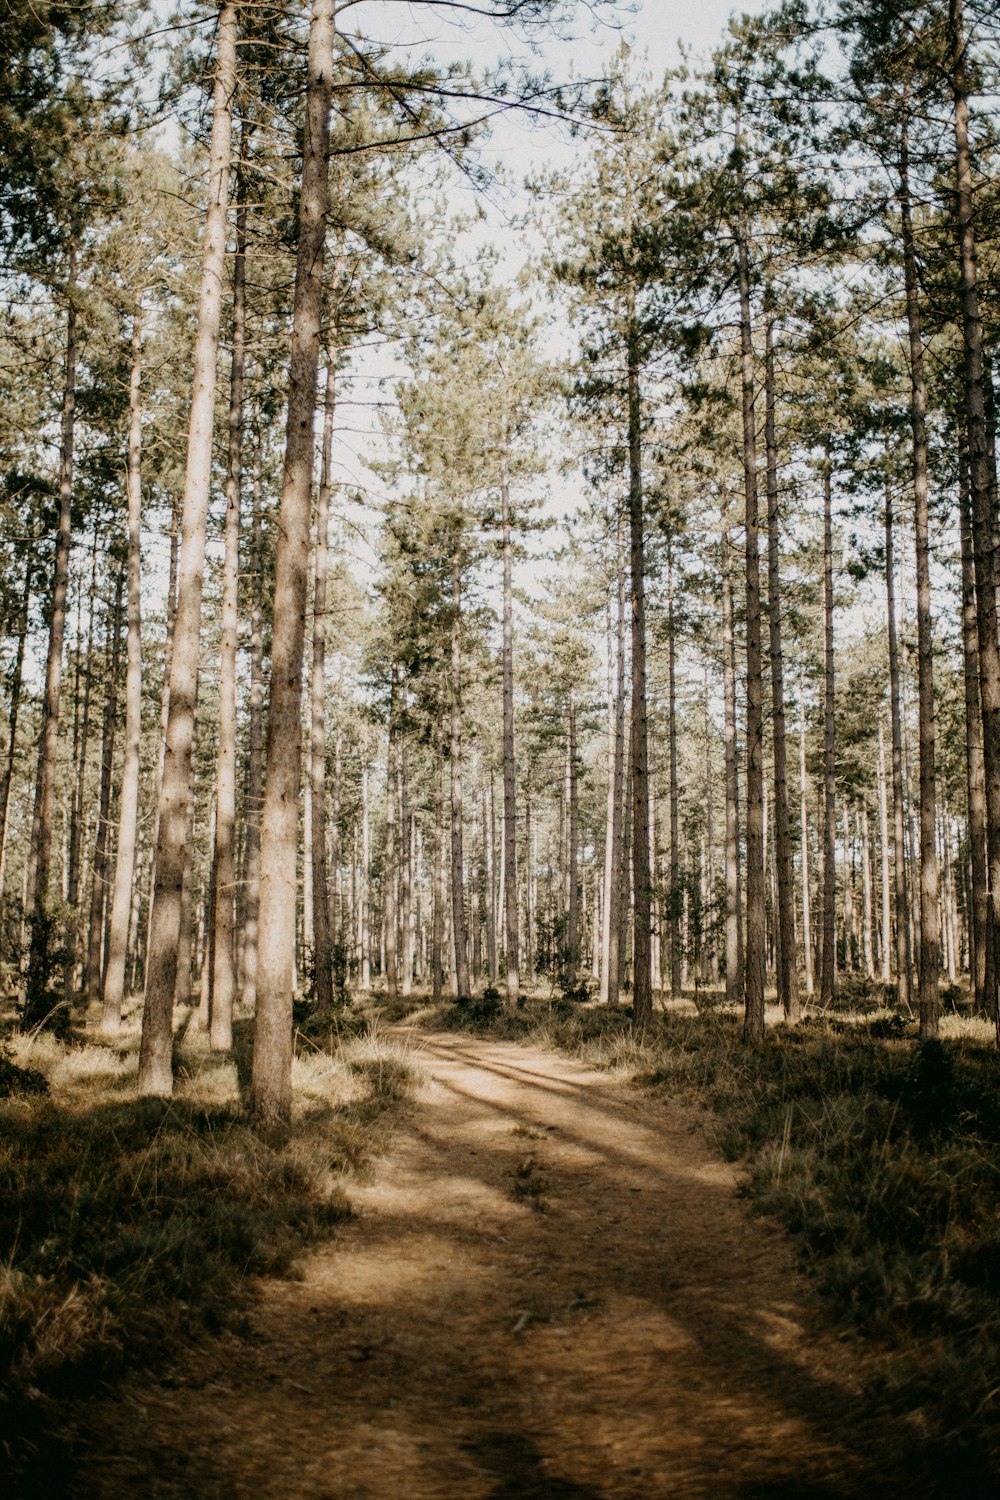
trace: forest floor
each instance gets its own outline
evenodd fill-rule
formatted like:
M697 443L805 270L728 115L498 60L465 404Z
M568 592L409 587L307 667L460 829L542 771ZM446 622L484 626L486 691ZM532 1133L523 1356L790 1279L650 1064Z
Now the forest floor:
M905 1435L862 1398L858 1345L833 1333L783 1231L749 1214L736 1197L737 1172L710 1152L696 1107L650 1096L564 1055L496 1041L395 1027L425 1078L370 1182L351 1189L355 1220L305 1260L302 1280L263 1279L244 1328L197 1340L154 1374L140 1371L80 1407L70 1492L74 1497L322 1500L515 1500L679 1500L683 1497L930 1495L933 1489L902 1469Z

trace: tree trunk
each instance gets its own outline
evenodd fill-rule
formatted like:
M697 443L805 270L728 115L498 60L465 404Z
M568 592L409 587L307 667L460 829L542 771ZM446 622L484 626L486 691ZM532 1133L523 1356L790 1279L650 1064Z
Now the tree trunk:
M796 1021L800 1014L796 959L794 907L794 885L787 776L787 760L781 619L778 459L776 431L776 403L772 322L769 318L766 327L765 372L766 394L765 426L768 542L768 601L774 785L774 851L777 892L777 982L778 999L787 1020Z
M617 528L617 625L614 687L612 683L610 620L609 614L609 686L608 690L609 736L608 800L605 859L604 927L601 999L610 1006L617 1006L619 997L621 864L622 860L622 811L624 780L625 694L625 569L623 517L619 509Z
M824 553L824 809L823 921L820 996L821 1005L826 1009L834 1000L836 973L836 806L836 771L835 748L833 551L832 534L832 483L830 443L828 438L823 466Z
M13 770L17 752L17 733L21 699L21 689L25 649L29 623L29 610L35 563L34 558L34 543L33 539L26 559L15 658L11 679L8 718L8 742L3 774L0 780L0 917L2 913L7 861L8 835L8 817Z
M516 1004L520 991L520 967L516 835L516 770L515 747L512 598L512 549L509 487L505 477L501 486L503 567L503 806L505 850L503 894L505 945L506 996L509 1008Z
M567 985L572 988L576 985L580 943L579 920L579 887L578 864L579 831L577 756L576 709L574 698L570 693L567 704L568 732L568 831L567 864L568 897L567 920Z
M799 753L801 852L803 961L807 996L813 997L815 984L811 929L811 897L807 785L803 673L800 666L799 693Z
M250 680L247 775L245 807L244 887L243 1004L252 1015L255 1008L258 959L258 931L260 888L260 829L263 794L264 708L263 580L263 537L261 447L259 431L255 431L252 474L250 649Z
M977 1008L986 1005L989 992L989 895L987 885L987 828L982 724L979 693L979 658L971 519L966 446L963 442L960 446L959 507L961 555L963 646L966 732L966 776L969 854L972 888L968 914L971 979Z
M313 434L322 306L324 247L328 185L330 108L334 34L334 0L313 0L307 64L306 122L299 210L293 321L291 341L285 459L275 571L271 685L266 784L262 819L258 989L250 1099L252 1114L261 1122L287 1122L291 1112L292 1014L295 961L297 834L297 808L300 785L300 730L305 612L313 461Z
M431 963L432 997L436 1002L441 1000L443 991L444 929L445 907L444 804L444 762L442 729L438 719L435 730L434 792L433 902Z
M676 711L676 654L673 563L671 544L668 537L667 548L668 590L668 698L670 855L669 926L670 934L670 988L672 998L679 999L682 987L682 954L680 917L681 883L679 848L679 806Z
M117 688L119 675L124 572L119 568L111 629L112 640L103 714L101 768L98 820L92 870L92 883L87 954L86 992L88 1007L100 1004L102 981L102 941L107 879L108 843L117 704Z
M889 660L894 834L894 860L897 990L898 1004L910 1012L911 976L911 954L905 847L904 795L903 790L903 755L900 700L899 663L895 611L895 596L893 514L890 480L889 458L887 450L885 486L885 550L887 629Z
M133 321L129 411L127 513L128 541L127 566L128 571L124 748L116 860L102 1003L101 1032L112 1036L119 1031L124 1000L125 972L135 870L140 760L142 672L141 649L141 373L142 339L141 310L136 311Z
M413 891L414 873L413 869L412 826L409 802L409 764L408 745L405 737L401 747L399 784L400 808L400 914L402 971L400 988L403 995L408 997L412 992L414 955L412 922L413 912Z
M881 860L882 932L880 954L880 967L882 983L889 984L891 977L891 931L889 843L887 786L883 723L880 715L878 729L879 759L879 804Z
M451 680L451 874L452 928L456 990L458 997L468 997L471 992L469 971L464 892L462 755L461 605L461 561L456 548L452 561Z
M746 800L746 911L744 1035L749 1042L760 1041L764 1034L764 997L766 966L766 910L763 838L763 723L757 471L753 373L754 365L751 320L749 268L746 230L741 220L737 233L740 304L742 431L745 508L746 632L747 677L746 682L747 743Z
M77 638L77 663L75 676L73 745L76 774L70 819L68 860L66 874L66 901L69 913L65 936L66 957L64 961L64 998L67 1006L72 1004L79 945L79 886L84 797L88 755L92 674L93 631L97 586L97 564L99 548L99 531L95 524L88 616L87 645L82 714L78 719L79 703L80 649L79 608Z
M726 911L725 934L727 1004L741 1006L744 996L741 915L739 844L739 800L736 713L736 667L731 570L731 553L728 523L724 518L721 545L725 738L726 825Z
M369 803L369 769L366 761L362 767L362 838L361 909L361 989L367 993L371 988L371 881Z
M391 669L386 774L385 846L382 885L382 908L385 957L384 973L389 1000L395 1000L398 996L397 912L398 816L398 670L394 663Z
M330 500L332 489L332 450L336 392L337 353L335 339L331 334L326 353L327 361L320 481L317 501L313 603L313 626L310 725L311 848L314 970L316 1004L322 1013L333 1007L332 937L331 932L329 878L327 863L326 712L326 644L327 634Z
M648 747L646 685L645 565L638 337L633 295L630 289L627 316L627 347L630 557L632 601L631 624L632 669L631 738L633 913L633 1021L642 1027L653 1017L650 962L651 900L649 841Z
M32 821L25 912L31 926L22 1026L26 1031L45 1021L50 1011L49 982L52 961L49 898L49 882L59 720L62 661L71 546L77 363L76 248L70 245L68 264L66 346L60 444L59 516L55 553L35 802Z
M232 106L236 85L237 6L233 0L223 0L218 19L208 191L182 517L182 538L170 679L168 718L158 812L158 834L138 1081L140 1095L169 1096L172 1092L172 1019L181 919L181 897L191 786L206 527L211 475L220 314L225 275L226 227L232 127Z
M226 1052L232 1047L232 1019L236 988L235 908L236 902L236 678L238 635L238 600L241 487L243 462L246 299L247 199L245 164L251 132L245 121L241 129L236 201L236 246L233 271L232 339L227 466L225 485L225 538L222 586L217 777L215 820L212 964L212 1000L209 1024L211 1049Z
M900 206L908 332L911 391L910 409L912 441L917 598L920 825L920 897L919 1020L921 1036L937 1036L939 1028L939 985L940 949L936 823L935 743L926 424L926 392L916 258L911 217L907 120L904 114L900 148Z

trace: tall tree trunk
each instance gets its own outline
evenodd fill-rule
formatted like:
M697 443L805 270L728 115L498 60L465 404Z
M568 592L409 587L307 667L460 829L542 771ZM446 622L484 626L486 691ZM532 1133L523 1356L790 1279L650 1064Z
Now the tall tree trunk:
M307 63L306 122L300 200L284 470L276 557L266 789L262 816L260 932L257 1008L251 1086L251 1109L258 1121L287 1121L291 1111L292 1026L296 913L297 807L300 784L300 719L313 453L313 431L320 338L329 157L329 127L334 35L334 0L313 0Z
M894 837L894 859L897 995L899 1005L910 1011L912 961L910 941L909 904L907 888L902 729L901 724L899 663L895 609L895 577L893 512L888 450L887 449L885 488L885 549L887 632L889 657Z
M622 819L625 764L624 748L625 730L625 634L626 627L624 528L622 513L619 509L617 523L617 627L615 657L615 683L612 687L609 633L609 744L608 824L605 858L604 945L601 999L611 1006L618 1005L620 961L622 830Z
M977 1007L986 1006L989 989L989 894L987 886L987 828L982 723L979 692L979 658L972 535L966 446L963 442L960 446L959 499L962 592L963 649L966 733L966 777L969 853L972 889L968 915L971 977Z
M313 603L313 627L310 724L311 846L315 994L316 1004L323 1013L333 1007L332 945L327 840L326 640L327 636L330 501L332 490L332 451L336 393L337 349L332 331L326 354L327 362L320 481L317 503Z
M778 998L787 1020L797 1020L800 1012L796 960L794 905L794 885L787 775L787 760L781 619L778 459L776 431L776 395L772 321L768 319L766 326L765 372L766 396L765 428L768 542L768 602L774 785L774 851L777 892L777 979Z
M741 217L737 232L740 304L742 435L745 511L746 629L747 678L746 685L747 740L746 803L746 910L744 1036L748 1041L760 1041L764 1034L764 997L766 966L766 907L763 838L763 713L756 431L748 246L746 228Z
M633 913L633 1018L636 1026L644 1026L653 1017L650 961L651 893L649 842L648 750L646 682L645 567L639 368L639 338L633 294L629 289L627 316L627 358L630 560L632 602L631 623L632 670L631 735Z
M679 849L679 806L676 711L676 653L673 562L672 549L668 537L667 550L668 584L668 704L670 844L670 904L669 911L670 933L670 987L672 999L680 998L682 984L682 953L680 916L681 884Z
M996 956L1000 920L1000 644L997 632L995 533L984 390L984 368L973 197L963 0L949 0L949 22L954 113L956 191L959 229L960 293L963 340L965 401L969 446L969 463L976 594L989 871L990 913L990 952ZM996 1021L1000 1042L1000 1007L997 1003L994 971L987 1000Z
M255 422L255 434L252 468L250 651L250 682L247 773L245 809L244 887L243 1004L251 1014L255 1010L258 958L258 930L260 887L260 830L263 795L264 703L263 564L262 465L260 435Z
M102 941L107 880L108 847L118 683L120 656L124 570L119 569L111 625L112 637L103 715L99 808L92 871L92 882L87 953L86 992L88 1007L100 1004L102 983Z
M208 192L189 423L177 599L170 678L168 718L158 812L158 836L138 1079L139 1094L167 1096L172 1092L172 1020L181 920L181 896L191 788L205 540L211 474L220 315L225 276L226 228L232 128L232 107L236 86L237 5L234 0L223 0L218 19Z
M21 689L25 649L29 623L29 611L35 564L33 539L26 558L15 656L10 685L10 698L8 714L8 742L2 778L0 778L0 917L2 912L7 862L8 836L8 817L13 770L17 752L17 734L21 700Z
M904 113L900 147L900 206L908 332L911 389L910 412L911 417L917 596L920 826L920 896L919 1021L921 1036L936 1036L939 1028L939 989L940 947L936 827L935 742L927 461L926 398L917 266L910 205L908 121Z
M99 532L95 524L88 616L87 645L82 714L78 732L77 711L79 707L79 613L78 609L77 656L74 714L74 757L76 776L72 803L68 861L66 876L66 902L70 913L65 936L66 958L64 962L64 998L68 1007L73 1001L74 981L78 966L79 932L79 885L85 787L88 756L92 671L93 629L97 588L97 564L99 549Z
M820 999L824 1009L834 1000L836 973L836 798L834 640L833 556L832 527L832 482L830 442L828 437L823 465L824 549L824 818L823 915Z
M451 876L452 928L456 990L458 997L467 997L471 994L464 894L462 751L462 721L461 626L462 621L461 560L456 548L452 561L451 680Z
M878 729L879 761L879 803L881 862L882 932L880 955L882 983L889 984L891 976L891 929L890 874L887 785L883 723L880 715Z
M716 899L715 882L714 786L712 765L708 665L704 665L704 724L705 746L705 801L706 811L705 868L702 919L703 943L707 924L711 924L709 931L714 931L711 947L710 965L707 972L714 986L719 984L719 959L718 944L714 936Z
M811 896L806 757L804 696L803 673L800 665L799 684L799 762L800 798L803 961L807 996L812 997L815 989L811 923Z
M433 1000L438 1001L442 998L443 986L445 896L444 811L444 767L443 736L439 719L435 729L433 887L431 970Z
M141 309L137 309L133 320L129 410L127 512L128 543L127 564L127 610L124 757L120 798L117 849L102 1002L101 1032L114 1036L120 1028L125 986L125 972L135 870L140 760L142 667L141 656L141 384L142 328Z
M567 855L568 905L567 914L567 983L571 988L576 984L580 943L579 920L579 887L578 864L579 832L576 716L576 705L571 692L567 704L568 734L567 765L568 769L568 832Z
M219 698L219 726L215 820L212 964L212 1000L210 1018L210 1045L214 1051L228 1051L232 1045L232 1019L236 988L235 910L236 902L236 755L237 751L236 682L238 636L238 600L241 488L243 465L246 302L247 190L245 166L251 130L244 120L241 131L236 197L236 242L233 272L232 338L227 463L225 486L225 535L222 590Z
M509 486L505 476L501 488L502 514L503 581L503 804L505 850L503 895L505 946L506 997L509 1008L516 1004L520 991L520 969L516 821L516 769L515 746L512 595L512 552Z
M399 769L400 819L400 890L401 966L401 993L408 997L412 992L414 957L412 920L414 872L413 868L412 827L409 796L409 758L407 741L404 737L401 748Z
M31 832L25 912L30 924L30 943L22 1023L25 1031L45 1021L50 1009L48 990L52 960L49 899L49 882L59 720L62 661L70 560L73 492L77 353L76 246L70 245L68 266L66 344L60 447L59 518L55 552L36 790Z
M736 667L731 568L731 551L728 521L724 518L721 545L725 738L726 828L726 910L725 935L727 1004L739 1006L744 997L744 976L742 962L742 945L739 843L739 801L736 712Z
M361 891L361 990L366 993L371 990L371 877L369 803L369 765L364 761L362 767L362 854Z
M398 998L397 903L398 857L398 800L399 796L398 765L399 718L398 709L398 669L394 663L391 669L386 772L385 844L382 886L382 906L385 959L384 972L389 1000Z

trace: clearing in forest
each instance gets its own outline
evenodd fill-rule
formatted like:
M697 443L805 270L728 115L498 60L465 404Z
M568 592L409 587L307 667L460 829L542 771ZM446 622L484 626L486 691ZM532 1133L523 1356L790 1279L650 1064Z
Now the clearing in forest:
M353 1195L358 1217L334 1242L309 1256L302 1281L264 1281L243 1334L227 1332L189 1349L154 1381L139 1374L85 1410L86 1436L71 1485L74 1495L304 1500L469 1500L742 1496L829 1496L920 1493L890 1468L892 1441L860 1400L850 1348L821 1330L813 1296L782 1233L747 1214L737 1199L735 1170L712 1157L690 1109L643 1098L618 1081L556 1054L495 1042L395 1028L412 1046L425 1074L416 1101L371 1182Z

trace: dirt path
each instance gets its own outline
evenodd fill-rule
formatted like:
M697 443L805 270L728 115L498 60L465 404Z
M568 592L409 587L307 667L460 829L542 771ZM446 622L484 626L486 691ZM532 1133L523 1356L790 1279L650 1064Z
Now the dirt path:
M92 1411L93 1458L84 1458L72 1493L89 1497L196 1497L202 1500L419 1500L678 1500L682 1497L807 1497L912 1493L876 1465L878 1434L865 1426L840 1347L809 1332L814 1306L781 1234L748 1217L734 1195L734 1173L712 1158L686 1111L657 1104L564 1057L465 1038L407 1032L429 1081L370 1185L352 1193L358 1219L308 1262L304 1281L265 1283L246 1338L227 1335L201 1344L151 1386L137 1379Z

